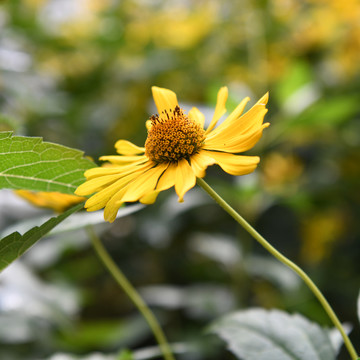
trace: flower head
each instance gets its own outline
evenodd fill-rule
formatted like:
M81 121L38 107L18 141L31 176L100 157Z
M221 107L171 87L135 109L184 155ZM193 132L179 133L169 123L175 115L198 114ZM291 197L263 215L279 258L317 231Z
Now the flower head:
M101 157L100 159L108 162L102 167L90 169L85 172L87 181L78 187L75 193L82 196L94 194L87 201L85 206L89 212L105 208L104 213L105 220L113 222L119 208L123 203L139 201L146 204L154 203L159 192L174 187L180 201L183 201L184 194L195 185L197 177L201 178L205 176L205 171L208 166L217 164L226 172L233 175L243 175L253 172L260 160L258 156L246 156L238 154L251 149L261 137L263 129L270 125L262 122L267 111L266 106L268 99L268 94L264 95L249 111L243 114L244 109L250 98L245 98L235 109L220 125L216 126L219 120L226 111L225 105L228 95L227 87L223 87L219 90L214 115L209 127L205 130L204 125L205 119L203 114L194 106L187 115L179 106L175 93L167 89L152 86L153 97L158 111L158 115L154 115L146 122L148 136L144 147L139 147L125 140L116 141L115 147L119 155Z

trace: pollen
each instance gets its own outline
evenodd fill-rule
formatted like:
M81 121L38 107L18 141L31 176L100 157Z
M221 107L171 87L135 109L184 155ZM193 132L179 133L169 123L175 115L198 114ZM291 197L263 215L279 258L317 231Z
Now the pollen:
M145 145L145 154L149 159L159 163L170 162L176 162L182 159L188 159L200 149L205 139L205 132L201 125L184 114L182 110L177 106L174 110L169 113L165 111L161 117L158 115L154 115L150 118L151 124L148 130L148 136Z

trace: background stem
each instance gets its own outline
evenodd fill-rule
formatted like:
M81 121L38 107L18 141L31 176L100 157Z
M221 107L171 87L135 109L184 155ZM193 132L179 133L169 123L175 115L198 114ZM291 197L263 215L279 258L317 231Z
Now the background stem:
M116 281L135 305L144 317L152 331L159 345L165 360L175 360L170 347L164 334L156 318L149 308L138 293L112 259L102 244L99 238L95 232L93 226L90 225L86 228L95 250L100 259Z
M243 218L202 179L198 178L197 183L230 215L251 235L267 250L276 258L291 269L298 274L314 294L317 298L337 329L339 330L343 338L346 347L353 360L357 360L358 356L350 340L335 313L323 295L307 274L298 266L283 255L270 244Z

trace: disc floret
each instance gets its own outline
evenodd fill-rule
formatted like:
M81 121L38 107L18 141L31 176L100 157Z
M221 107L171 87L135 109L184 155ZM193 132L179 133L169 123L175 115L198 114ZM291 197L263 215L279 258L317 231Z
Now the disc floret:
M201 125L184 114L181 108L176 106L174 110L169 112L164 111L161 117L158 115L154 115L150 118L151 124L148 130L148 136L145 145L145 154L149 159L159 163L170 162L176 162L182 159L188 159L200 149L205 139L205 132Z

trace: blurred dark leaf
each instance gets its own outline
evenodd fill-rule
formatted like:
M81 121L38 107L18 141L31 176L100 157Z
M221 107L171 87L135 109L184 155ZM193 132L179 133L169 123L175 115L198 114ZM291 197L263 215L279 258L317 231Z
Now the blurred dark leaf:
M82 322L72 329L59 335L58 342L64 348L71 351L91 351L97 348L110 348L114 349L139 343L146 338L150 334L150 330L145 321L140 315L136 315L124 319L108 320L95 320Z

